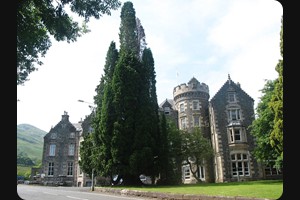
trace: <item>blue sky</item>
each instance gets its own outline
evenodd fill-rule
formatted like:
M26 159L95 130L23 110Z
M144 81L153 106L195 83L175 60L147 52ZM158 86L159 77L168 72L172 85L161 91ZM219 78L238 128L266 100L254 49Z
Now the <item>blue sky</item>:
M173 88L182 83L186 83L193 77L209 86L210 97L213 97L226 81L229 73L232 80L240 83L243 90L255 100L255 108L266 80L274 79L278 76L275 67L279 59L281 59L279 46L280 42L280 34L281 18L283 14L283 6L275 0L192 0L185 1L175 0L132 0L133 5L136 12L136 17L140 19L145 31L147 46L152 51L155 63L157 95L159 104L167 98L173 98ZM76 123L90 113L89 103L93 103L93 98L96 94L95 89L99 83L103 70L106 54L111 41L115 41L119 50L119 37L120 15L121 7L109 16L105 15L98 20L92 19L88 25L91 32L79 38L76 43L58 42L52 40L52 45L43 60L44 65L29 75L29 80L22 86L17 86L17 96L20 100L17 104L17 124L30 124L47 132L60 121L65 110L69 113L71 123ZM79 98L87 103L78 102Z

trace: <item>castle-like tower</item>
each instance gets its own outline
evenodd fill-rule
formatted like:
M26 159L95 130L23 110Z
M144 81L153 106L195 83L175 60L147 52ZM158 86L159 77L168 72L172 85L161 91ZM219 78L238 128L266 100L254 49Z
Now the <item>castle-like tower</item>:
M210 138L209 117L208 113L209 99L209 90L208 86L204 83L200 83L197 79L193 77L187 84L183 83L175 87L173 91L174 105L175 108L178 112L178 123L179 129L189 132L195 127L199 127L201 131L206 138ZM204 162L203 166L198 166L199 170L197 175L202 181L209 182L212 180L212 174L211 170L212 168L208 162ZM195 183L196 179L195 178L190 171L189 166L183 163L183 183Z

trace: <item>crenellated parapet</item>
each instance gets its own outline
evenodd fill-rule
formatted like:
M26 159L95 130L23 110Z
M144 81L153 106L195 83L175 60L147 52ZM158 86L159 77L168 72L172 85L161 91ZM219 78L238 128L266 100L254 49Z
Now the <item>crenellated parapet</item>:
M186 96L203 96L204 98L207 97L209 98L209 86L204 83L200 83L197 79L193 78L187 83L189 84L183 83L173 88L173 96L175 101L177 101L178 98Z

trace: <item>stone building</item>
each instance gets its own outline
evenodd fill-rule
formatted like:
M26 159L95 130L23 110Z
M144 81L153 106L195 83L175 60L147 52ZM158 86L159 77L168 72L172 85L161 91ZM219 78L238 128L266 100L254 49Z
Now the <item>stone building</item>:
M215 95L210 101L209 108L211 139L215 154L214 161L214 176L215 182L225 182L249 180L257 180L263 178L262 168L255 159L252 153L255 146L254 137L250 134L250 130L248 128L252 123L255 118L254 109L254 100L244 91L242 89L239 83L234 83L228 74L228 79Z
M160 109L167 115L172 114L173 120L177 121L178 128L182 130L190 131L195 127L199 127L204 136L210 140L214 151L214 160L204 161L201 166L195 166L199 168L197 175L203 182L225 182L245 180L256 180L262 178L262 169L251 154L255 144L252 136L247 128L254 119L254 100L242 90L239 84L235 84L228 75L228 79L210 101L209 88L205 83L200 83L194 76L187 84L183 83L173 88L173 100L167 100L160 104ZM182 179L185 184L196 183L197 179L192 174L188 165L183 162L182 171Z
M167 99L159 105L160 113L164 113L166 117L173 120L178 128L182 130L191 131L195 127L199 127L204 136L210 140L214 151L214 156L212 160L203 161L202 166L195 166L199 169L197 173L198 178L205 182L228 182L248 180L256 180L264 178L262 167L257 163L252 154L255 144L254 139L250 133L248 127L254 119L254 101L246 92L242 90L239 83L234 83L228 75L228 79L213 97L210 100L209 87L205 83L201 83L194 77L186 84L181 84L173 88L173 99ZM45 185L54 184L62 184L72 186L91 186L91 179L80 170L79 163L80 157L79 151L80 143L83 139L83 134L87 134L91 131L88 117L82 122L73 124L69 120L69 115L65 112L60 122L45 135L42 163L42 167L43 181ZM182 181L187 184L196 183L197 179L191 173L188 165L182 162Z
M71 123L69 120L69 116L66 111L62 116L61 120L56 126L52 127L50 131L44 136L44 141L42 161L42 181L44 185L56 185L79 186L83 186L86 180L85 181L84 175L79 168L79 146L82 139L82 129L81 122L77 123Z

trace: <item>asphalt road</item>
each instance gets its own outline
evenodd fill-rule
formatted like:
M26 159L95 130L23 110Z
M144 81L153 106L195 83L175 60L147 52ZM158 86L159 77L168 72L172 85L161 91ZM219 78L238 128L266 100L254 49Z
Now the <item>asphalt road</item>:
M19 196L19 199L30 200L149 200L149 198L144 198L132 197L117 195L106 194L94 191L92 192L89 187L58 187L40 186L34 185L18 184L17 187L17 196Z

